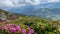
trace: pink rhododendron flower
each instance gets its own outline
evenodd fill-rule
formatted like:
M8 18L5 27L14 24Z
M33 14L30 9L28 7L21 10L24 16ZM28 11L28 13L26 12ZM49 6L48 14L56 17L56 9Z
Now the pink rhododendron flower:
M29 28L28 26L28 30L31 30L30 26Z
M16 29L18 32L20 30L20 26L17 26Z
M17 32L15 28L10 28L10 31L15 33L16 32Z
M8 24L5 26L11 26L13 24Z
M3 20L0 20L0 24L2 24Z
M26 34L26 30L24 29L22 29L22 34Z
M3 20L0 20L0 22L3 22Z
M6 26L4 26L3 29L7 30L9 28Z
M33 34L34 32L34 30L29 27L28 26L29 33L27 34Z
M6 26L3 26L3 29L7 29L10 30L11 32L16 32L20 30L20 26L17 25L15 24L8 24ZM11 26L11 27L10 26ZM9 27L10 27L10 28ZM8 28L9 28L9 29Z
M32 28L29 32L29 34L33 34L34 32L34 30Z

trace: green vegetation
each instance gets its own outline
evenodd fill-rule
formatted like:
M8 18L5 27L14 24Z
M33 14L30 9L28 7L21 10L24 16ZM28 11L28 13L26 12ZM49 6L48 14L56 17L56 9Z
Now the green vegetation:
M4 30L2 27L8 24L14 24L19 25L21 29L25 29L26 31L26 33L24 34L28 34L29 32L28 27L29 27L34 30L34 33L31 34L60 34L60 21L55 21L42 18L34 17L25 16L22 16L18 17L18 18L13 20L11 19L13 21L6 23L5 22L5 21L1 23L0 21L1 25L0 23L0 33L3 34L23 34L21 30L15 33L14 33L9 30ZM13 14L13 16L14 16L14 15ZM10 18L10 17L9 16L9 18ZM9 26L9 28L10 28L10 27Z

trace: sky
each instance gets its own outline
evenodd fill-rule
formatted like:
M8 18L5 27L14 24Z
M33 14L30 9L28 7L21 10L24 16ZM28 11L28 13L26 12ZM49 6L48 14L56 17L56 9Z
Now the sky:
M37 6L41 4L52 3L60 2L60 0L0 0L0 9L8 9L21 7L29 5Z

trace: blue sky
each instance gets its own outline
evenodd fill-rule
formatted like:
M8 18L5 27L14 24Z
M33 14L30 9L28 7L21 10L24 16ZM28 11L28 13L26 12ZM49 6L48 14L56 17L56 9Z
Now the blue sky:
M3 9L8 10L12 8L17 8L29 5L37 6L41 4L54 3L60 2L60 0L0 0L0 9Z

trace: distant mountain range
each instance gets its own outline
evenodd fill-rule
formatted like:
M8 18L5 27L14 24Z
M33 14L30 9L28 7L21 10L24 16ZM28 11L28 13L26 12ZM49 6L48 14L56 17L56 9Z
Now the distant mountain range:
M60 9L58 8L42 8L35 10L28 13L30 14L34 16L34 15L40 17L42 17L54 20L60 20Z
M22 14L32 11L42 8L60 8L60 2L55 2L57 3L49 3L37 5L38 6L30 5L19 7L7 9L11 12L20 13Z
M41 4L37 6L29 5L21 7L16 8L12 8L8 10L10 11L18 14L21 14L31 16L37 16L47 18L51 19L60 20L59 18L58 18L59 16L60 18L60 2L56 3L53 3ZM57 17L56 16L58 15L58 17ZM53 18L52 19L52 17L53 17Z
M60 2L55 2L57 3L51 3L41 4L36 7L40 8L60 8Z

